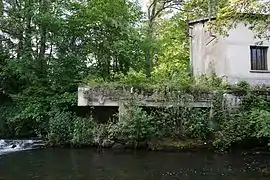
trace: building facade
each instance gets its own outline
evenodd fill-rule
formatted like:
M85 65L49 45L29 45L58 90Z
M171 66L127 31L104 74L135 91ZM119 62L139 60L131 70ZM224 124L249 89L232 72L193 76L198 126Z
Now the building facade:
M227 37L212 33L207 27L208 19L201 19L189 23L190 33L190 61L193 75L196 77L203 75L211 75L213 73L227 81L228 83L233 84L242 81L246 81L252 84L266 84L270 85L270 49L269 51L270 41L265 39L256 39L254 33L247 27L243 23L239 23L234 29L229 30Z

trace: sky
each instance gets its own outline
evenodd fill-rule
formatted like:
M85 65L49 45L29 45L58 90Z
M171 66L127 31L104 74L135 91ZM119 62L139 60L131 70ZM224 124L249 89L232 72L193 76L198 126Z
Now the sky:
M146 12L147 10L147 2L150 0L139 0L140 5L141 3L142 10Z

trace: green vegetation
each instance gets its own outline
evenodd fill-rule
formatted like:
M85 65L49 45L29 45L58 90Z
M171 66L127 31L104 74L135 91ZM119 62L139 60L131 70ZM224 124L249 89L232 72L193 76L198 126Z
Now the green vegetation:
M221 79L214 77L202 77L197 82L190 76L189 57L189 38L187 21L209 16L209 5L212 9L210 13L219 16L214 24L220 26L229 19L244 19L254 24L253 28L262 36L260 29L269 18L265 16L255 17L239 16L232 7L232 2L225 0L204 2L200 0L180 1L164 1L154 0L149 1L149 11L144 13L136 2L120 0L57 1L43 0L39 1L25 0L12 1L0 0L0 138L17 138L38 137L47 140L50 145L57 146L71 145L75 147L88 146L110 147L118 143L136 147L143 143L150 144L165 138L168 142L189 139L202 141L209 141L219 149L224 150L235 144L252 138L268 140L270 136L269 125L269 104L267 100L268 87L250 87L245 82L233 87L223 84ZM77 98L76 94L78 86L83 84L108 88L131 87L148 92L157 92L173 100L185 94L193 95L196 99L199 95L210 94L214 105L212 109L181 108L177 106L152 109L151 113L131 102L127 104L125 113L119 115L120 121L113 119L106 123L102 124L93 118L83 118L78 116ZM233 111L223 103L222 92L229 92L242 96L242 103L237 111ZM255 1L245 1L251 9L256 7L257 12L265 9ZM221 33L225 30L216 28ZM243 1L233 1L241 4ZM172 143L180 147L179 143Z
M235 145L244 143L252 139L254 143L259 140L264 142L266 146L270 139L269 122L270 114L269 110L270 104L267 100L268 90L263 87L249 88L245 82L227 90L227 92L234 92L241 96L242 100L239 109L231 109L226 105L225 100L222 95L225 91L219 91L213 95L212 101L214 106L210 109L202 109L198 108L173 106L167 107L153 108L149 111L136 105L136 101L125 104L125 110L119 115L119 119L113 119L103 124L98 123L92 118L87 119L79 118L69 112L57 113L49 121L48 141L53 145L71 145L76 147L84 146L113 147L114 144L120 144L124 147L139 147L140 143L144 143L151 149L162 149L161 147L169 149L186 149L187 147L194 148L202 146L203 142L207 142L208 147L213 147L220 151L224 151Z

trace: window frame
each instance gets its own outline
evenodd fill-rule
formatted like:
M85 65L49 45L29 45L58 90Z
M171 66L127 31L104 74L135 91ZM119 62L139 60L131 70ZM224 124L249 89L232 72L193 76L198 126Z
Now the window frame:
M270 72L268 66L268 54L269 46L255 45L250 45L250 66L251 72ZM256 51L255 60L253 59L254 55L254 50ZM254 68L254 61L257 62ZM260 51L259 55L257 54L258 52L258 48ZM258 60L258 58L259 57L262 59ZM258 63L259 63L259 65L257 64ZM257 68L260 67L262 68Z

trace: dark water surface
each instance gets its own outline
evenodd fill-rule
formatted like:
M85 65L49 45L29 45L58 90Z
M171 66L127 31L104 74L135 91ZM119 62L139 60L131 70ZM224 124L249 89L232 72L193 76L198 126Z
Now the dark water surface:
M270 155L245 155L239 153L220 155L209 153L178 153L146 152L142 151L134 152L120 152L106 151L98 152L94 150L85 149L81 150L61 149L46 149L42 150L36 150L10 153L0 156L0 179L3 180L91 180L178 180L249 180L270 179L270 177L263 177L258 170L270 166Z

